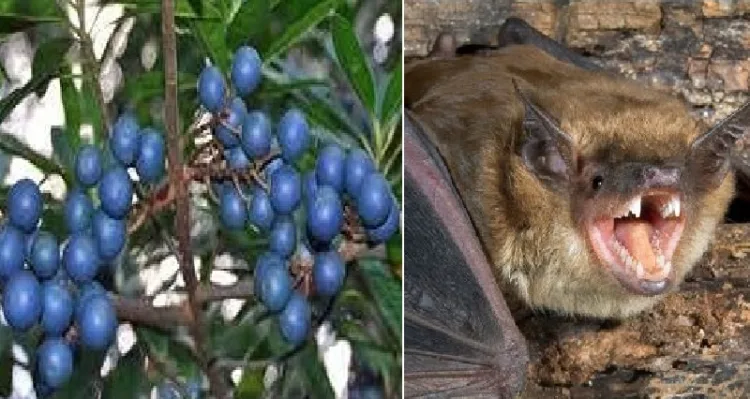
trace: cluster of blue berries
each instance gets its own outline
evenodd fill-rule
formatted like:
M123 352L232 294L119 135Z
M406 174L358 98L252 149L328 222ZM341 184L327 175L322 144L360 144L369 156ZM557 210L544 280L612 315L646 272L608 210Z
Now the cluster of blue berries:
M198 96L202 106L214 115L213 135L223 147L224 160L229 168L238 171L252 167L253 162L266 165L262 177L266 184L253 184L250 188L238 187L227 183L219 186L220 220L229 229L240 230L250 226L268 234L270 249L257 259L255 271L255 293L270 312L277 313L282 335L287 342L296 345L305 340L310 328L311 312L307 297L297 291L290 267L292 258L312 258L312 279L316 294L326 297L334 296L342 287L346 273L344 261L334 245L344 228L347 205L354 207L369 242L381 243L389 239L399 228L400 208L389 184L368 154L360 149L345 150L336 144L328 144L319 149L314 169L302 175L297 166L298 161L313 145L305 115L295 108L287 111L279 122L274 136L269 118L261 111L248 111L242 98L251 94L261 84L261 59L255 49L245 46L235 52L229 77L237 97L229 101L228 90L223 73L215 66L207 66L199 76ZM279 155L272 156L272 148L278 148Z
M111 157L106 158L97 147L89 144L80 147L75 159L75 178L78 186L69 191L64 202L64 219L69 238L61 244L53 234L44 230L42 194L37 184L29 179L21 179L12 186L7 197L5 221L0 232L0 282L2 286L2 309L6 323L17 332L26 332L38 325L44 333L44 339L36 350L36 383L40 392L50 392L64 384L72 374L75 342L90 350L104 350L113 342L117 326L116 310L107 292L96 279L106 264L114 260L124 248L127 234L127 217L132 204L133 184L126 169L134 166L141 181L152 182L160 178L164 170L164 144L162 136L152 129L141 130L133 117L127 114L120 117L113 128L109 143ZM93 198L99 203L95 208Z

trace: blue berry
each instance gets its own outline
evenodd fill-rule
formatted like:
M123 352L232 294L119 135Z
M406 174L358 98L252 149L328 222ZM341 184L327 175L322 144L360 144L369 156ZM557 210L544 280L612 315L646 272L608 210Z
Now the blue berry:
M23 269L25 258L25 242L23 233L11 225L7 224L0 229L0 277L4 280L10 277L19 271Z
M95 295L82 304L81 312L77 316L77 323L80 335L81 341L85 348L96 350L102 350L107 348L113 340L116 332L117 322L115 310L110 298L104 295Z
M132 203L133 189L132 183L130 177L125 169L120 167L114 167L105 173L99 184L98 191L101 209L111 217L117 219L122 219L126 217Z
M158 181L164 173L165 166L165 144L163 136L157 131L151 128L147 128L142 131L138 155L136 162L136 171L140 180L146 183L152 183Z
M30 262L34 272L39 278L44 279L53 277L58 271L60 259L60 252L58 240L53 234L46 232L39 232L33 242L30 257Z
M99 282L92 280L82 285L79 290L77 300L75 312L75 319L79 318L83 310L83 305L90 299L97 296L106 296L107 292Z
M258 257L254 271L254 293L259 297L262 290L263 274L270 268L275 267L285 269L285 261L277 254L271 252L267 252Z
M85 187L90 187L94 185L98 182L102 175L103 170L101 154L97 147L88 144L80 147L75 162L75 172L78 182Z
M300 158L307 149L310 144L310 139L309 128L303 114L298 109L293 109L286 112L279 123L278 130L278 139L282 154L283 159L288 162L292 162Z
M339 192L342 192L344 185L344 177L345 153L337 144L330 144L322 149L318 155L315 168L316 172L316 177L318 184L330 186Z
M42 284L42 309L41 324L45 332L49 336L60 336L67 330L71 323L73 315L74 299L67 287L62 282L51 280Z
M240 132L247 115L246 105L241 98L235 96L228 110L228 116L222 120L223 125L220 123L216 128L215 133L216 137L222 144L226 148L237 147L240 143ZM231 127L224 126L223 123Z
M138 155L140 144L140 129L136 119L132 114L127 113L120 116L115 123L110 140L110 147L115 159L124 166L128 167L134 164Z
M7 210L10 223L20 230L25 233L30 233L36 229L42 212L43 205L40 190L36 183L29 179L21 179L12 186L8 194L7 201Z
M366 232L369 239L374 243L381 243L386 241L392 237L398 230L400 225L400 209L394 197L391 209L385 222L379 226L372 228L366 228Z
M74 190L69 192L64 203L64 216L67 229L70 234L73 234L85 231L90 227L93 213L93 204L90 198L81 190Z
M247 218L247 207L245 201L235 187L223 189L220 199L220 218L225 227L232 230L244 229Z
M37 370L44 384L53 389L60 387L70 379L73 369L73 355L70 347L62 338L48 338L39 346L37 354Z
M366 227L374 227L382 225L386 220L393 204L392 195L389 184L381 174L375 172L368 175L363 179L357 199L357 210Z
M246 154L241 147L233 147L225 150L224 153L225 158L230 169L237 170L244 170L250 166L250 162Z
M312 206L318 186L315 170L312 170L305 173L303 177L303 195L306 206L309 210Z
M253 111L246 117L242 127L241 145L246 154L250 157L256 159L264 157L269 154L272 140L270 122L264 113L257 111Z
M63 252L63 264L70 278L76 282L81 283L90 281L95 277L98 272L100 261L95 241L92 236L84 233L80 233L71 236Z
M269 239L269 249L283 258L289 258L295 251L297 243L297 235L296 226L291 218L287 217L278 218L273 224Z
M271 202L275 212L284 215L289 214L295 210L299 205L301 198L301 180L299 174L291 167L287 165L283 165L271 175L270 184L270 192Z
M241 96L246 96L253 92L259 86L261 79L261 60L259 54L254 48L246 46L241 46L235 53L231 69L231 80L237 91Z
M358 195L364 177L371 173L376 171L376 169L373 161L364 150L358 149L354 149L349 152L346 158L345 165L345 188L347 193L353 197Z
M35 241L39 233L39 230L36 230L31 233L26 235L25 238L25 250L26 262L29 263L31 262L31 258L34 241Z
M116 258L124 246L127 233L127 228L125 220L112 218L102 211L98 210L93 217L92 230L92 234L97 246L99 256L103 261L108 262Z
M295 292L288 301L285 307L279 316L279 320L282 337L289 343L296 346L304 342L308 334L310 327L310 323L311 313L309 304L306 298L299 293Z
M206 66L200 75L198 82L198 93L200 102L209 112L216 113L220 111L224 107L226 86L223 75L218 68L214 66Z
M318 188L308 212L307 219L308 230L312 237L322 242L327 242L332 240L340 231L344 221L343 214L343 206L340 198L337 192L329 186L322 186Z
M260 298L264 305L272 312L278 312L282 310L286 304L292 292L292 280L286 267L271 266L262 272L261 279Z
M320 253L316 255L313 270L313 280L318 294L325 296L333 296L340 290L343 284L345 276L345 268L343 260L337 251L329 251Z
M274 213L269 196L263 189L256 189L251 200L249 214L249 222L261 230L265 231L271 228L274 218Z
M32 327L38 321L42 311L42 300L41 287L38 281L30 271L23 270L16 273L9 279L2 296L2 306L5 318L9 325L17 331L25 331Z
M281 158L276 158L269 161L264 168L263 172L267 181L269 181L275 172L279 170L283 166L285 165Z

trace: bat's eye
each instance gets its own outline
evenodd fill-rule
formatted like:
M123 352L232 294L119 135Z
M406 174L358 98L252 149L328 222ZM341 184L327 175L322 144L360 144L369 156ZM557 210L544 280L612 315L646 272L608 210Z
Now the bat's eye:
M602 186L603 182L603 177L599 175L598 175L594 177L592 181L592 187L594 190L598 190Z

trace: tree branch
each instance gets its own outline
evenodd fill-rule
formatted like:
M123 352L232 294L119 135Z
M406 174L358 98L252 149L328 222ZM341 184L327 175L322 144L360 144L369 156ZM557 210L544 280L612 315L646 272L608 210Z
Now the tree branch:
M197 300L198 280L195 271L190 239L190 208L187 185L181 183L184 181L183 158L183 145L179 131L177 91L177 66L174 0L162 0L162 29L165 83L165 124L167 139L167 154L169 166L169 182L174 190L176 210L175 223L175 233L177 237L179 254L177 254L181 272L187 288L191 322L189 326L191 334L194 340L200 366L208 376L212 396L222 399L227 397L229 391L222 375L219 370L211 366L208 343L202 317L201 302Z

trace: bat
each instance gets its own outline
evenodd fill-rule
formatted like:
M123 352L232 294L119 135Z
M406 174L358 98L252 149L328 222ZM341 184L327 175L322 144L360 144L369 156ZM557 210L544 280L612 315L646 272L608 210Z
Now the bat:
M562 314L619 320L648 308L677 287L706 250L717 224L721 221L734 194L734 176L731 161L735 145L750 125L750 105L746 105L712 128L692 118L684 102L663 91L601 71L596 64L568 50L516 18L510 18L501 29L498 48L455 48L453 57L446 56L448 39L436 45L438 55L406 65L404 98L407 117L435 147L476 230L496 283L508 301L518 301L532 309L543 309ZM408 283L410 238L408 222L405 235ZM479 281L485 295L492 290L486 281Z

